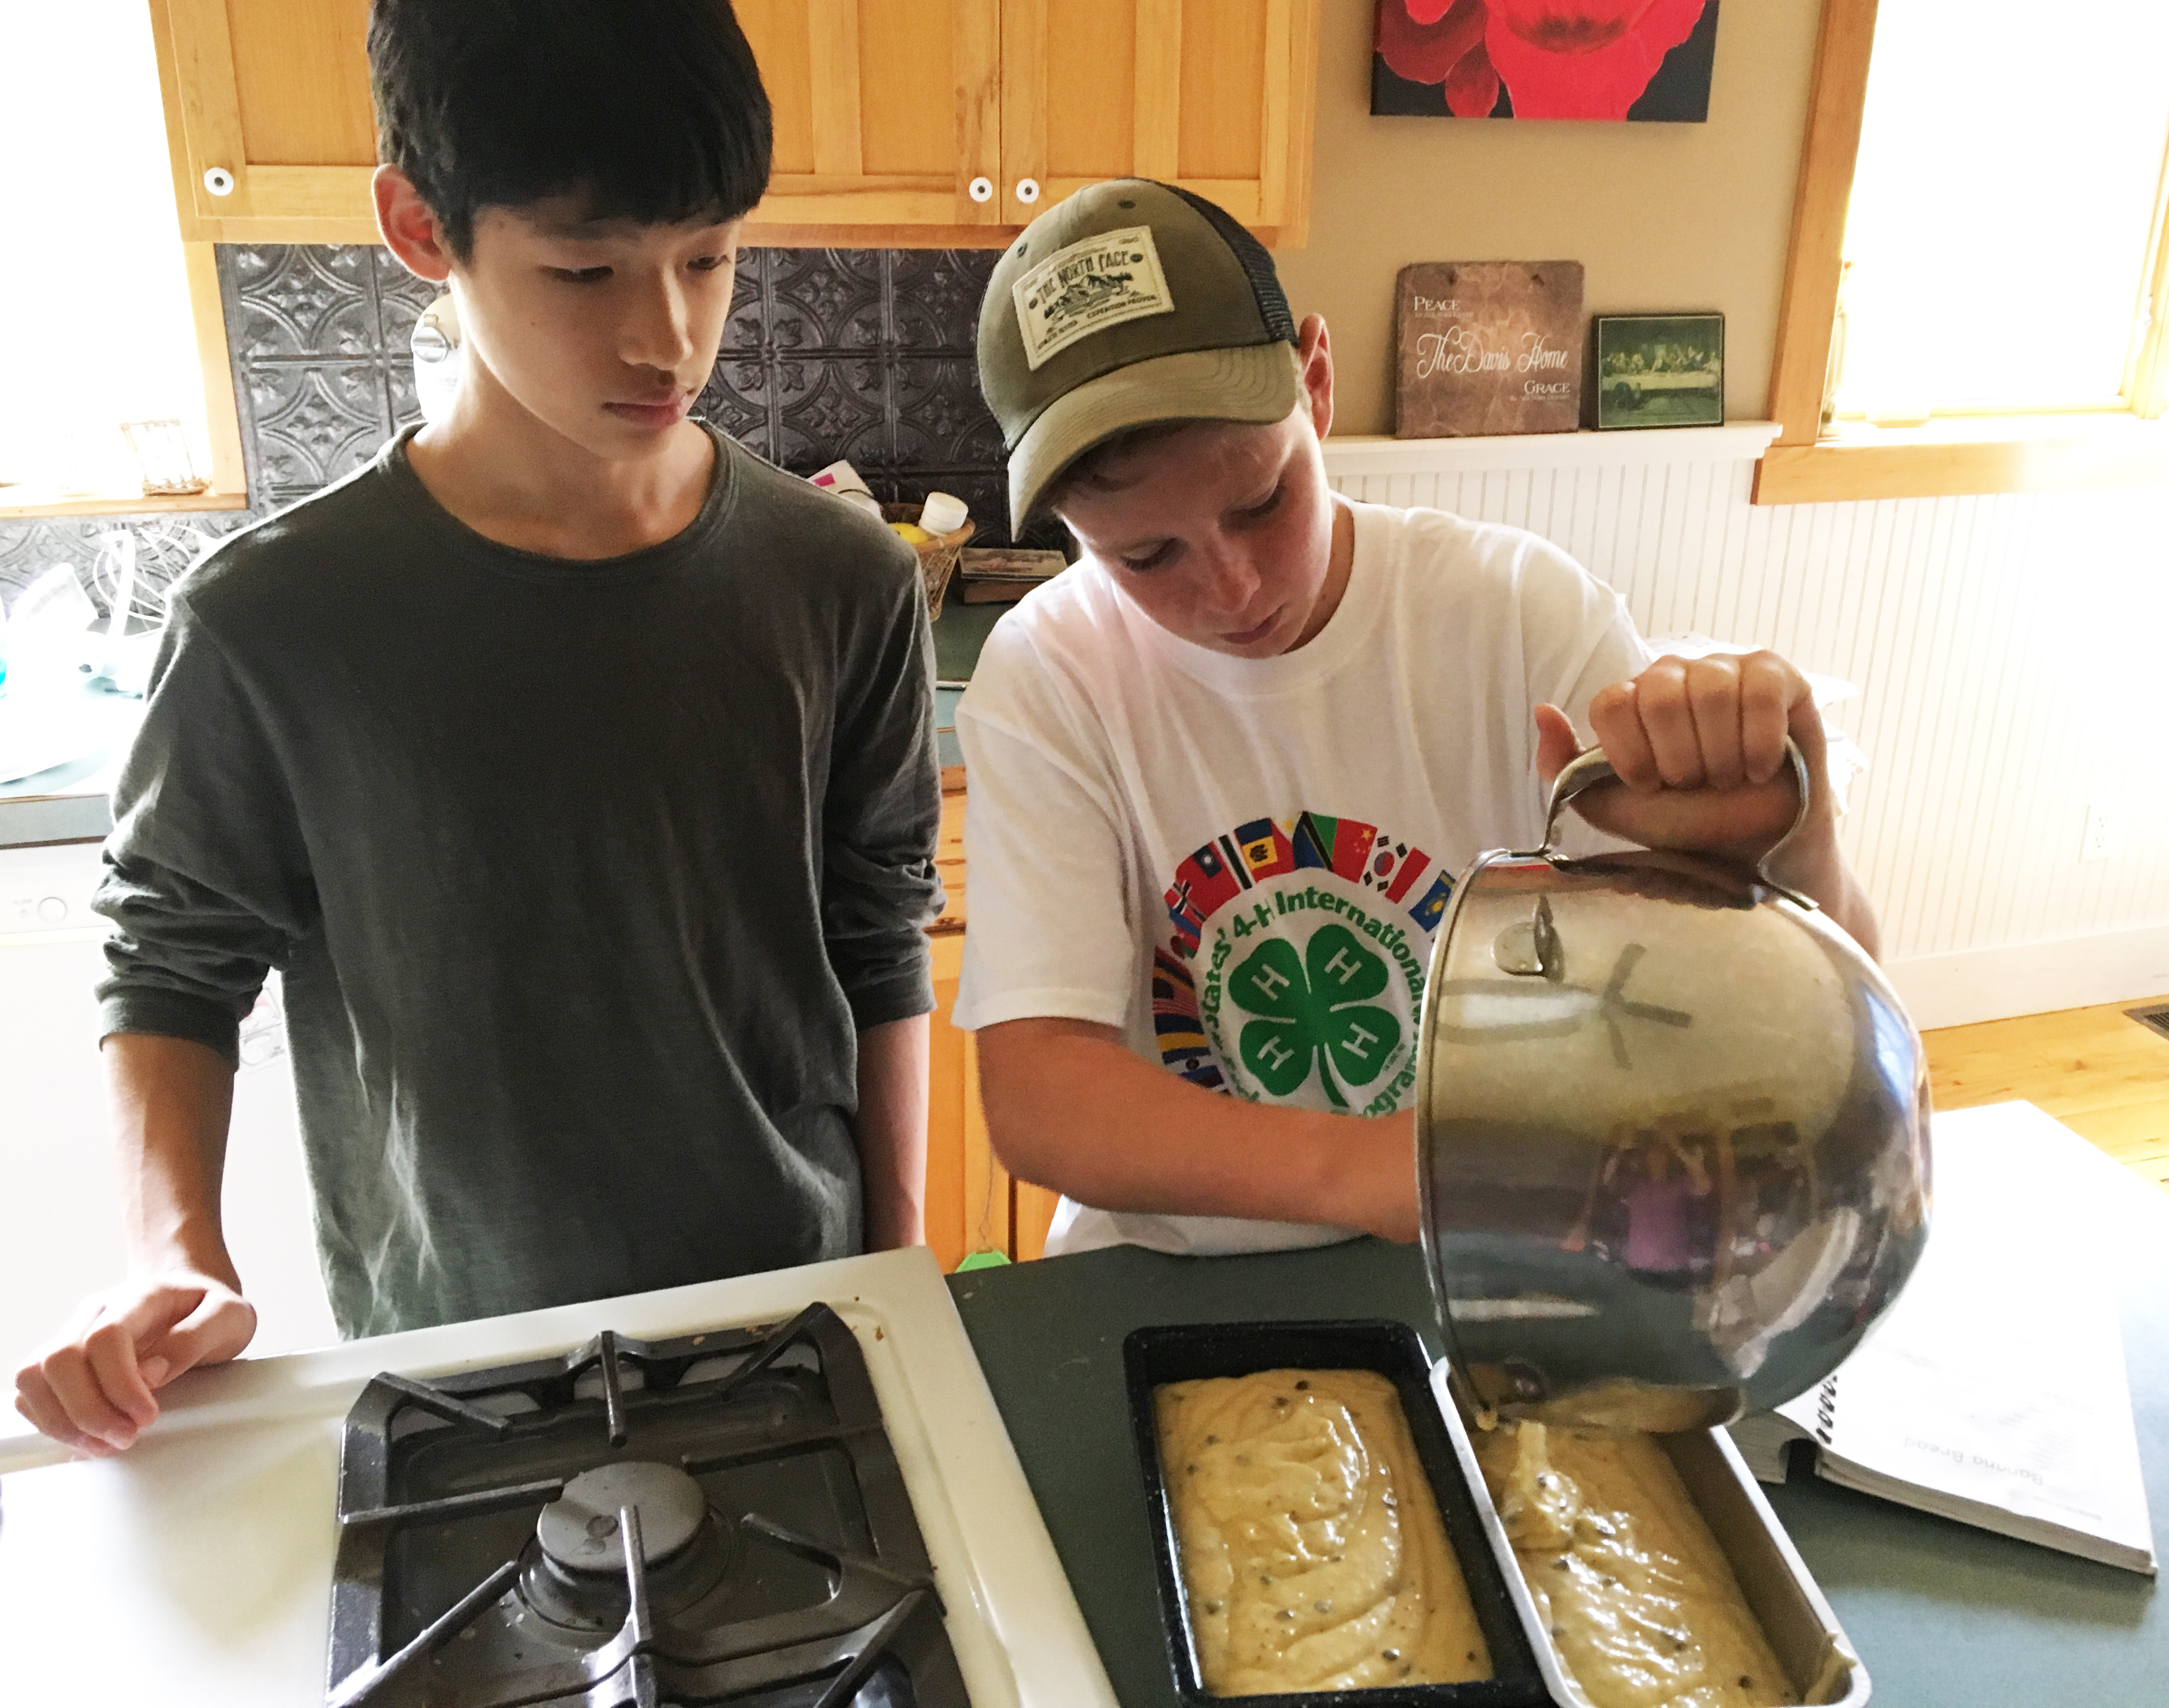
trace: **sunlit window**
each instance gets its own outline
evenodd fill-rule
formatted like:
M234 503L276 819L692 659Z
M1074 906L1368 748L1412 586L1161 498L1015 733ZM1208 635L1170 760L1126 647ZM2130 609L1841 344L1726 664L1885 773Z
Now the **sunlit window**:
M0 232L6 233L0 275L0 503L141 490L141 473L120 429L122 422L177 418L184 422L199 471L209 472L202 392L147 6L141 0L67 0L67 4L0 4Z
M2169 157L2169 7L2124 0L2061 13L2012 0L1888 0L1879 10L1846 241L1836 414L1900 424L1935 414L2128 409L2161 243L2165 159Z

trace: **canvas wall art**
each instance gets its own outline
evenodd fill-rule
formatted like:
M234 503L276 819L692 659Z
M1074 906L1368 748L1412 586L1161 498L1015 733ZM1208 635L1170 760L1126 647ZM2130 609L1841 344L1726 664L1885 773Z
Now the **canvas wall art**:
M1703 122L1707 116L1719 0L1377 0L1371 112L1388 115Z

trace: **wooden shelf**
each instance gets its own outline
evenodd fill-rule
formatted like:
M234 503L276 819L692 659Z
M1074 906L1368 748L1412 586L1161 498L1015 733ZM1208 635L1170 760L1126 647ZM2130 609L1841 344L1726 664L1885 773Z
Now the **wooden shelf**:
M1441 472L1520 471L1570 467L1638 465L1756 459L1778 435L1777 422L1755 420L1713 426L1403 440L1386 435L1335 435L1323 442L1328 478Z
M45 518L231 511L246 509L248 501L243 494L211 490L188 495L147 495L141 493L61 496L40 494L36 488L0 486L0 519Z

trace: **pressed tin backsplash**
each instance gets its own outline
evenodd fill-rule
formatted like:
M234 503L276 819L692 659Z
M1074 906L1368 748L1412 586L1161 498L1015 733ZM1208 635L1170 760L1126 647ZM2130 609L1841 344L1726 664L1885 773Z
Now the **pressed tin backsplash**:
M697 409L755 451L801 473L849 456L883 500L914 501L934 487L956 493L970 505L984 544L1007 539L999 432L978 397L973 361L977 313L994 251L771 249L740 251L736 295L723 350ZM219 246L218 263L252 504L248 511L149 517L106 516L0 524L0 596L8 596L53 563L92 563L100 534L123 525L162 548L145 562L180 568L195 545L304 498L365 462L396 429L419 418L408 351L412 324L435 293L375 246Z
M1614 435L1586 435L1572 467L1534 437L1528 465L1452 477L1404 471L1335 475L1351 498L1428 505L1534 529L1619 590L1648 633L1686 632L1776 646L1803 666L1861 684L1841 717L1871 758L1844 836L1885 922L1886 951L1917 1020L1937 1025L2169 990L2169 819L2146 739L2169 620L2169 488L1765 507L1750 502L1753 457L1717 430L1678 430L1663 464L1618 453ZM939 483L967 497L983 527L1000 537L999 443L970 385L973 317L992 256L979 253L770 251L747 254L728 343L703 407L751 446L803 470L845 448L886 496ZM415 411L405 360L407 328L428 295L374 248L263 248L221 250L231 341L243 397L253 493L269 509L352 468ZM0 526L0 594L57 560L88 565L112 518ZM2108 860L2078 861L2081 821L2095 799L2124 802L2122 842ZM249 519L241 514L137 521L151 535L225 531ZM184 565L185 549L145 555Z

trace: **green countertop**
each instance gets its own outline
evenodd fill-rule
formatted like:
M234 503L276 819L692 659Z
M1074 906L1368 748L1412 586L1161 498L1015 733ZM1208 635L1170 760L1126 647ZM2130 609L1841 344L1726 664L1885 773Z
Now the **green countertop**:
M966 606L952 590L940 616L932 625L936 657L936 681L947 685L935 690L938 763L945 768L961 766L964 759L954 728L956 706L976 665L979 653L994 625L1012 607L1005 603Z
M932 624L938 680L962 683L970 678L984 642L996 622L1012 607L1005 603L966 605L952 589L939 617Z
M1176 1703L1158 1614L1143 1493L1129 1436L1120 1347L1132 1328L1169 1322L1386 1317L1410 1322L1436 1356L1439 1339L1418 1252L1366 1240L1315 1251L1208 1259L1175 1258L1130 1247L957 1274L949 1284L1118 1697L1127 1708L1173 1708ZM1878 1708L1947 1704L1968 1708L2133 1708L2169 1702L2169 1608L2151 1580L1916 1513L1806 1477L1767 1492L1869 1669ZM2169 1199L2137 1212L2165 1236L2126 1255L2118 1277L2131 1387L2157 1535L2169 1516Z
M1179 1258L1128 1247L960 1273L949 1284L1117 1696L1127 1708L1177 1708L1156 1599L1145 1499L1130 1435L1122 1358L1122 1340L1134 1327L1180 1322L1388 1317L1414 1324L1434 1358L1440 1349L1420 1262L1415 1251L1367 1240L1319 1251L1209 1259Z

